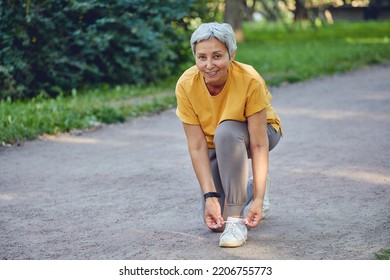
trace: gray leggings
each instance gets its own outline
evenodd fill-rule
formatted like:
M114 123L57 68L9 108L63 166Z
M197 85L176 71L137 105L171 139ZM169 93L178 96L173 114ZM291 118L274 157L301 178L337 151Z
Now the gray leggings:
M216 129L214 137L214 143L215 149L209 149L209 155L214 183L217 191L223 196L219 199L223 216L240 215L242 209L245 203L247 191L247 187L249 172L249 160L250 156L248 127L246 122L232 121L223 121ZM280 131L276 131L271 125L266 126L268 130L269 148L270 151L277 145L281 137ZM204 200L203 207L204 209Z

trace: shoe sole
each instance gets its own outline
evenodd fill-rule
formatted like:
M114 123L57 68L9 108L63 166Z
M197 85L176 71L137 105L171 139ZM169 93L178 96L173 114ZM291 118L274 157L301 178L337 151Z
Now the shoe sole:
M226 247L230 248L242 246L245 242L246 241L226 241L218 244L220 245L218 246L222 247Z

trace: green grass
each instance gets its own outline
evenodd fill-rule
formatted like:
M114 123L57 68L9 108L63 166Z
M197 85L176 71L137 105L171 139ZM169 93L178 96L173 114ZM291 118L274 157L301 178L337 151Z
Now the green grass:
M0 101L0 144L13 143L25 140L31 140L42 134L54 134L71 131L71 130L92 128L104 123L108 124L119 122L123 122L130 117L135 117L168 109L175 104L175 97L171 88L172 82L170 82L168 89L166 84L144 88L132 86L119 86L113 89L97 89L86 91L81 94L73 93L71 97L64 97L60 96L55 99L48 99L41 97L35 98L27 102L16 101L12 102L8 100L4 101Z
M245 25L246 42L239 45L236 60L253 65L265 79L269 85L277 85L305 80L313 77L343 72L390 60L390 21L384 22L348 23L328 25L318 28L310 28L303 30L298 27L287 29L275 24L266 25L262 24L249 24Z
M381 260L390 260L390 249L383 249L378 252L376 253L375 254L376 259Z
M374 64L390 61L390 21L379 22L343 23L331 25L325 25L318 28L308 27L304 29L299 26L292 25L287 28L279 24L255 24L249 23L244 26L246 41L239 44L236 60L253 65L265 79L268 85L276 86L286 83L291 83L319 76L343 72ZM42 134L53 134L70 131L74 129L84 129L93 127L101 123L109 123L122 122L129 118L164 110L175 106L174 85L179 75L156 86L140 87L134 86L102 87L73 94L69 97L59 97L55 99L36 98L27 102L20 102L0 101L0 144L11 143L33 139Z

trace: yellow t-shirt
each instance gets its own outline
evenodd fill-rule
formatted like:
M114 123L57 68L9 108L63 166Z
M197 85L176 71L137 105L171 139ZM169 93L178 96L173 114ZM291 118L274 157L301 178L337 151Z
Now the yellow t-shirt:
M263 79L252 66L233 61L229 67L227 81L223 89L218 95L214 96L210 95L202 76L201 72L194 66L186 70L179 79L176 86L177 109L176 113L179 119L184 123L192 125L200 125L205 135L209 148L214 148L213 140L216 127L224 120L234 120L244 122L250 116L266 108L267 112L267 122L273 126L278 131L281 127L280 119L270 103L272 97L267 88Z

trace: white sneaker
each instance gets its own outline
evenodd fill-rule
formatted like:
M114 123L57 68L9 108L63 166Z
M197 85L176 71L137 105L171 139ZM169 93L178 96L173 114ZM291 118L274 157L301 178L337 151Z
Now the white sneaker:
M266 188L264 197L262 213L263 219L267 218L268 215L270 211L270 194L271 180L269 175L267 175L266 182ZM248 182L247 191L247 197L246 201L245 206L242 213L243 216L246 217L249 211L253 198L253 177L251 177Z
M228 217L226 222L226 226L224 231L223 232L220 237L219 246L224 247L237 247L242 245L246 242L247 238L247 228L245 224L243 224L242 220L243 219L239 218Z

